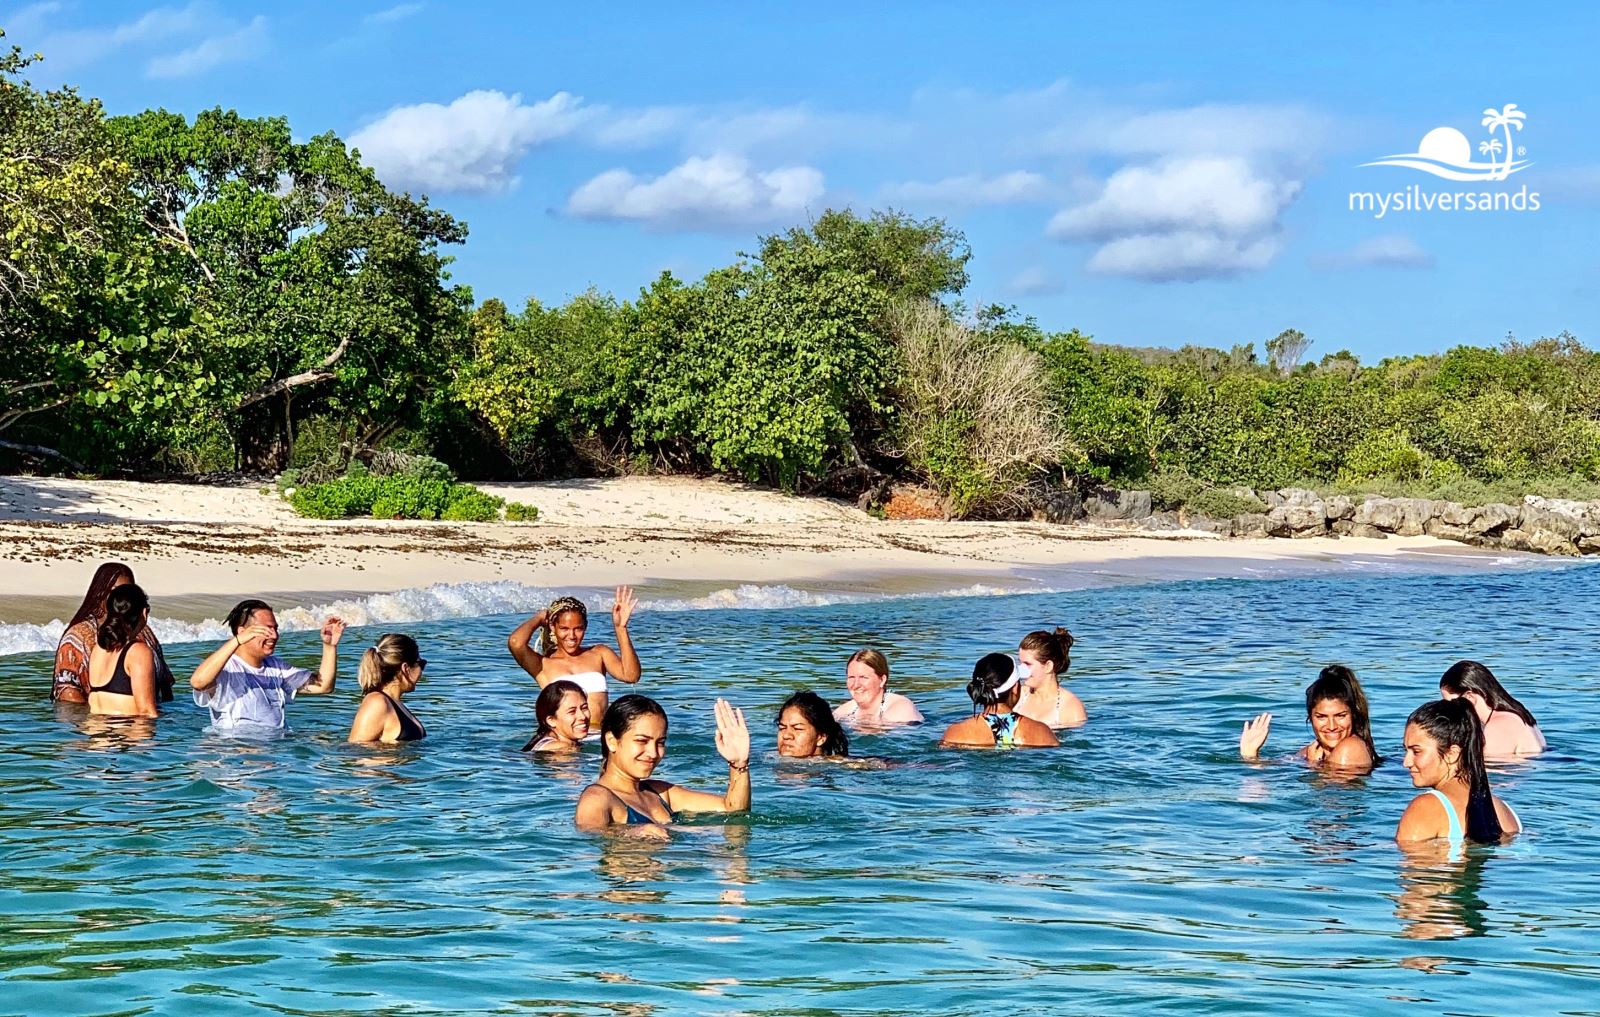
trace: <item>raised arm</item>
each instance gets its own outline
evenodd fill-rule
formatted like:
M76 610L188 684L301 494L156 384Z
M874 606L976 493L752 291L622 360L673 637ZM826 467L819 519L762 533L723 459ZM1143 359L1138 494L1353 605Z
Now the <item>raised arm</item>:
M629 622L638 602L631 589L620 585L616 590L612 614L614 628L618 642L618 650L614 653L608 648L603 648L602 659L608 675L626 683L636 683L641 675L641 664L628 631Z
M543 671L543 656L532 648L533 635L544 628L548 620L548 609L543 609L520 625L509 635L507 642L508 650L519 665L529 674L537 678Z
M1239 743L1240 756L1246 760L1256 760L1269 734L1272 715L1268 712L1263 712L1244 724Z
M742 712L723 699L717 699L715 707L717 725L716 740L717 750L729 764L729 780L724 796L694 791L675 785L668 785L662 792L673 811L727 813L748 811L751 803L751 789L749 775L749 732Z
M149 647L142 643L135 643L124 659L124 666L129 679L135 709L134 716L156 718L159 714L155 657Z
M218 676L228 661L243 644L253 639L266 639L272 635L272 630L265 626L257 625L250 625L242 628L208 656L195 670L189 680L192 687L197 691L207 690L214 685Z
M300 689L299 694L306 695L320 695L330 693L335 687L337 668L337 647L347 624L339 617L329 616L321 628L322 652L317 679L307 683Z

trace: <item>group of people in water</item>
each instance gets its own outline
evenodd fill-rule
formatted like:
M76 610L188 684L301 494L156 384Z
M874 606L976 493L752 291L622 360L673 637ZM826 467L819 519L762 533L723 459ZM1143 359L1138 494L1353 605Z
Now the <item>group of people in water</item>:
M750 734L742 710L719 698L714 705L715 747L730 769L722 795L689 789L655 777L667 744L668 717L656 700L635 693L610 700L610 680L636 684L643 672L628 629L638 601L627 587L619 587L610 613L618 647L587 643L588 611L582 600L563 596L516 627L506 642L511 656L537 682L536 729L522 749L529 752L575 754L591 739L599 739L601 774L577 800L575 824L590 831L626 827L659 838L681 812L746 812L751 805ZM1460 661L1440 678L1439 697L1411 713L1404 731L1404 764L1421 792L1403 813L1395 836L1401 841L1496 842L1523 829L1516 813L1490 790L1485 760L1538 754L1546 744L1533 715L1480 662ZM148 626L149 601L125 563L102 564L57 647L52 699L86 705L93 714L155 718L176 685L159 641ZM281 729L288 701L334 691L344 621L330 616L321 628L321 657L316 671L291 665L275 654L280 630L271 606L259 600L244 600L227 615L230 636L200 663L189 679L192 696L218 730ZM1074 637L1060 627L1028 633L1013 654L993 652L978 660L966 687L973 713L947 726L939 743L952 748L1055 747L1058 731L1087 722L1085 704L1064 685ZM811 689L796 691L775 714L777 753L790 759L850 759L848 729L878 731L925 720L909 697L889 690L889 661L880 651L868 648L855 652L845 665L849 698L835 707ZM350 743L405 743L426 737L426 728L402 700L418 686L428 664L412 636L390 632L364 651L356 675L363 694L348 735ZM1335 773L1363 774L1382 762L1372 737L1366 696L1354 672L1339 664L1325 667L1306 692L1306 716L1315 737L1294 758ZM1270 732L1271 715L1265 712L1245 723L1238 746L1243 759L1258 760Z

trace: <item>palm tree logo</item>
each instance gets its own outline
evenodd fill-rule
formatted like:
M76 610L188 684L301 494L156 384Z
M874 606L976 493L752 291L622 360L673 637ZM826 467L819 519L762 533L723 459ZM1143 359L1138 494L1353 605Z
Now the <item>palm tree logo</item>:
M1482 154L1488 154L1491 158L1491 160L1495 159L1502 148L1502 143L1497 139L1491 139L1480 143L1477 150Z
M1498 128L1503 128L1505 132L1506 160L1499 169L1495 179L1504 179L1510 174L1514 147L1511 128L1522 129L1526 114L1518 109L1516 104L1508 102L1502 110L1497 110L1491 107L1483 111L1481 124L1492 133Z

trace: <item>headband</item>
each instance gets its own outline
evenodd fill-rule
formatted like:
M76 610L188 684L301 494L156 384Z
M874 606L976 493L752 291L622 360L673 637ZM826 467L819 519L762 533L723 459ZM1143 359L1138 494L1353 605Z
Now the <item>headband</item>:
M1013 658L1014 666L1010 677L1003 683L993 690L994 695L998 695L1009 691L1028 675L1028 670L1019 658Z

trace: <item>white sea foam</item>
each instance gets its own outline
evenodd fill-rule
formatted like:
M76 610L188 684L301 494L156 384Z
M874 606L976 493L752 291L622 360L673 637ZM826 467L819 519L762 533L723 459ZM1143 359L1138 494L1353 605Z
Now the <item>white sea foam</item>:
M559 591L507 581L441 584L328 602L277 608L280 631L316 630L328 615L337 615L353 626L408 623L534 611L557 596ZM706 610L776 609L870 602L914 596L977 597L1048 591L1036 586L1000 587L980 584L929 594L828 593L802 590L788 586L746 584L690 598L666 598L641 601L640 611L676 612ZM48 624L0 623L0 655L53 651L66 625L58 619ZM166 644L223 640L229 635L225 623L218 619L190 622L154 617L150 625ZM613 597L606 591L562 590L582 594L593 612L609 612Z

